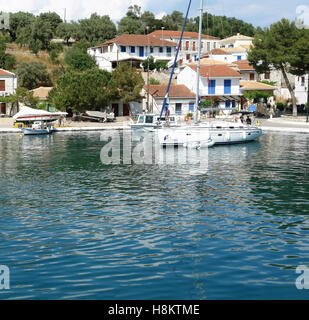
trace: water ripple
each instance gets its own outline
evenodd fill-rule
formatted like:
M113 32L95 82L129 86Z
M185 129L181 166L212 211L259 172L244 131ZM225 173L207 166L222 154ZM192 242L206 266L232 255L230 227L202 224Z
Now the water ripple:
M125 166L105 166L100 163L99 154L102 146L98 133L75 133L33 138L7 135L0 135L0 264L9 265L11 273L11 291L0 291L0 298L9 299L256 299L304 298L295 289L295 267L302 264L309 265L309 208L309 181L308 177L309 135L265 134L260 141L244 145L216 147L210 150L208 172L192 176L186 165L163 166L135 165Z

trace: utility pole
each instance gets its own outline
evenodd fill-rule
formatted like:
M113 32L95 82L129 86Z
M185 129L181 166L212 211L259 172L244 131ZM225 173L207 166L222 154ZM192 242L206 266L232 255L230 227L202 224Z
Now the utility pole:
M307 72L308 79L307 90L307 106L306 110L307 108L307 114L306 121L308 124L309 120L309 72Z
M194 115L194 123L197 124L199 119L198 118L198 111L200 99L199 89L200 81L200 66L201 48L201 41L202 37L201 36L202 32L202 28L203 10L203 0L200 0L200 11L199 30L199 34L198 49L198 53L197 72L197 77L196 100L196 107Z
M66 22L66 8L63 8L64 12L64 19L63 20L65 24Z
M149 102L150 92L149 94L150 86L150 73L149 69L150 63L149 58L150 60L150 51L149 34L149 26L146 27L147 31L148 48L148 58L147 69L148 67L147 74L147 105L146 112L148 112L150 111L149 106Z

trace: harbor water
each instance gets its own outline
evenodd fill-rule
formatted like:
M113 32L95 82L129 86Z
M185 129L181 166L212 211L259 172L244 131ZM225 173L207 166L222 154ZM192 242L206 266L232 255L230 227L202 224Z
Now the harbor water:
M309 299L309 290L298 290L295 284L297 277L296 268L301 265L309 266L309 134L266 133L256 142L238 145L212 147L208 152L208 169L194 174L183 164L158 165L134 164L106 165L101 162L100 153L103 146L99 132L87 133L61 133L40 137L23 137L19 135L0 135L0 264L10 269L10 290L0 290L0 299L100 299L104 300L167 299L197 300L214 299Z

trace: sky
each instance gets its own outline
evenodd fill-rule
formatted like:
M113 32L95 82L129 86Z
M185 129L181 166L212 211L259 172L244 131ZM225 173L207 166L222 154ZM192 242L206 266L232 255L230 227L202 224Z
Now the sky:
M185 13L189 2L188 0L115 0L108 1L104 0L17 0L10 1L5 0L0 0L0 11L5 12L27 11L36 14L43 12L52 11L56 12L62 17L64 17L65 7L67 21L89 17L92 13L96 12L100 15L109 15L115 23L120 20L126 13L128 6L135 4L141 6L143 11L148 10L152 12L160 19L164 14L170 14L174 9ZM293 20L298 17L303 19L305 24L309 25L309 0L261 0L257 1L243 0L204 0L204 6L212 14L238 18L257 26L266 27L284 17ZM197 16L200 0L193 0L190 12L191 17Z

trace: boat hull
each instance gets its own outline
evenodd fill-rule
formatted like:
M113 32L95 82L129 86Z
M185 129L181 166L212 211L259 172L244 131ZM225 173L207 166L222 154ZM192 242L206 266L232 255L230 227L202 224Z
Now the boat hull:
M23 134L26 135L45 135L53 133L51 129L29 129L25 128L27 129L23 129Z
M240 128L236 128L232 129L226 128L217 129L217 128L200 127L179 128L160 129L157 131L160 144L163 146L181 146L187 144L191 141L206 141L210 138L215 144L236 144L243 143L256 140L262 135L262 129L254 127Z

